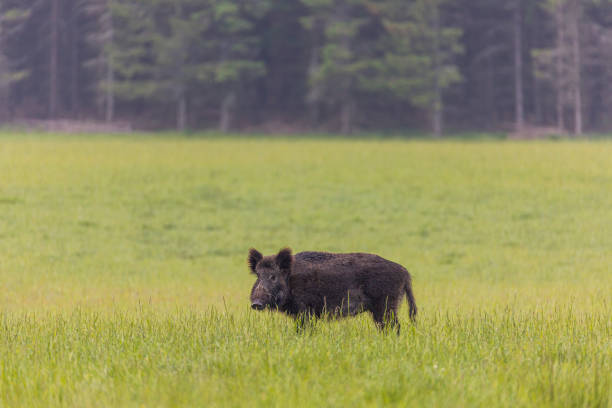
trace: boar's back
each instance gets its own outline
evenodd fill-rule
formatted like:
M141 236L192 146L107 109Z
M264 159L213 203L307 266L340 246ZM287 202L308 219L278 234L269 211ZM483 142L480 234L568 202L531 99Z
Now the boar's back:
M323 252L317 252L310 251L306 252L301 252L295 255L295 259L299 261L309 262L314 263L327 261L333 258L334 254Z

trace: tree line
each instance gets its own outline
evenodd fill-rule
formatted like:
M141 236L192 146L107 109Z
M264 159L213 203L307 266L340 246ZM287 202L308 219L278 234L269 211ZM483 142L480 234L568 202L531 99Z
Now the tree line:
M217 128L223 131L254 128L267 124L350 133L355 130L424 130L438 136L446 130L518 130L546 127L575 134L612 131L612 3L608 0L93 0L0 0L0 120L6 123L24 118L129 121L143 128Z

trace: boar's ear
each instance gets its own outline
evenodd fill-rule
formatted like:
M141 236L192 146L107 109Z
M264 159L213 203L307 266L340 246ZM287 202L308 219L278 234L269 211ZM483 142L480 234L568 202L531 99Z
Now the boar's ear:
M285 248L281 250L280 250L278 254L276 256L276 262L280 269L287 272L290 271L292 262L293 261L292 254L292 250L289 248Z
M250 268L253 273L256 273L256 266L259 261L263 258L263 256L260 252L253 248L249 249L248 262Z

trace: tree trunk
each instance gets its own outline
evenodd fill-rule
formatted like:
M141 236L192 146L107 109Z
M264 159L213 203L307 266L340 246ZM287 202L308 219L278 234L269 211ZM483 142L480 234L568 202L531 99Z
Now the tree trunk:
M312 128L317 128L321 119L320 109L320 105L318 101L314 101L310 103L309 112L309 117L310 123Z
M536 72L537 68L536 67L537 61L533 57L531 63L528 69L531 71L530 80L530 84L533 91L531 94L532 98L531 103L532 101L534 112L534 122L537 126L541 126L547 123L548 116L547 113L549 111L544 109L542 82ZM541 38L543 32L541 25L536 25L530 32L530 37L528 41L529 45L532 49L538 38Z
M307 100L309 107L311 126L316 127L318 126L320 119L320 90L318 85L311 84L308 91ZM312 52L309 65L309 70L308 74L310 78L312 76L319 71L320 64L319 50L318 46L314 46ZM318 31L315 32L318 34Z
M575 0L572 9L572 41L573 67L572 71L573 77L573 92L574 100L575 126L574 133L579 136L583 134L582 109L582 97L581 93L582 89L581 82L581 58L580 35L580 27L581 9L580 0Z
M556 16L556 26L557 42L556 53L557 55L555 67L556 106L557 118L557 128L560 133L565 133L564 116L564 90L563 67L565 60L564 27L564 20L562 4L558 4L555 12Z
M71 67L70 90L70 106L73 118L77 118L79 115L79 110L81 105L79 95L79 50L77 16L76 4L72 4L69 8L70 12L69 25L70 23L70 39L71 59L70 63Z
M49 117L53 119L57 117L58 93L58 64L59 42L59 14L60 0L51 0L51 9L50 24L51 28L50 49L49 83Z
M432 122L434 137L438 138L442 136L443 128L443 110L442 91L440 81L441 68L440 59L440 40L441 32L440 11L439 6L437 3L434 7L434 36L433 59L434 78L433 83L433 91Z
M112 50L114 39L114 28L112 20L112 13L110 8L112 0L107 0L107 9L105 18L107 19L106 24L109 35L107 42L107 49L103 52L107 52L106 61L106 78L105 101L105 118L107 123L114 121L115 109L114 86L115 79L114 74L114 68Z
M542 86L536 75L531 75L531 81L533 92L533 99L534 113L535 117L534 122L539 126L545 123L545 118L543 113L542 92Z
M180 132L185 132L187 125L187 102L186 97L182 91L177 103L177 130Z
M353 122L354 104L352 100L348 99L342 104L341 115L341 133L345 135L350 135L353 130Z
M434 137L439 138L443 135L443 112L441 108L440 104L436 103L433 110L432 114L433 118L432 119L432 125L433 129Z
M515 124L516 132L522 132L524 127L524 104L523 79L522 30L522 13L521 0L516 0L514 15L514 40L515 62Z
M115 103L114 92L114 72L111 60L109 59L107 66L107 82L105 94L105 109L106 113L105 118L106 122L109 123L113 122L114 118Z
M234 106L236 98L233 91L227 94L224 98L221 105L221 110L219 126L219 130L224 133L228 133L231 127L232 113Z
M7 82L5 85L3 82L0 86L0 120L8 122L11 115L10 116L9 104L10 86ZM0 72L0 75L5 74L2 72Z

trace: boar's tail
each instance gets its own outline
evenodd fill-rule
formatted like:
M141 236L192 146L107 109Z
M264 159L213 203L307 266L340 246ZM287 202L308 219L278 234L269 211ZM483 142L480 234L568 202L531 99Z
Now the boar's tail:
M410 276L408 274L408 278L404 288L406 293L408 303L409 307L409 313L410 319L414 322L416 319L417 312L417 308L415 300L412 289L412 280Z

